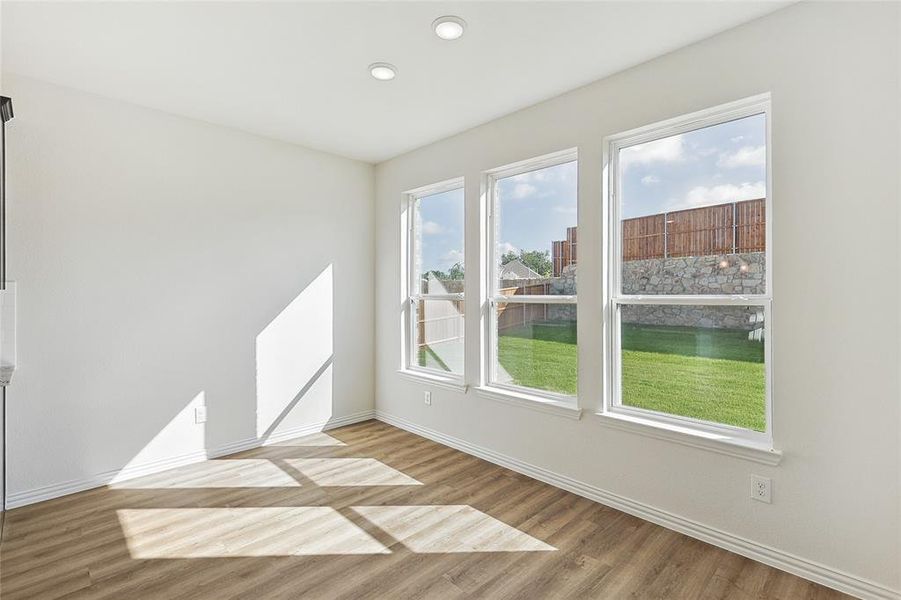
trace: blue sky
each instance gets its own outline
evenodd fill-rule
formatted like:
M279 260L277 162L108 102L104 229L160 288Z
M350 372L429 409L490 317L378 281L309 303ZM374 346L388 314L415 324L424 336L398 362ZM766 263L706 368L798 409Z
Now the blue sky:
M762 197L766 196L765 149L765 115L749 117L623 149L620 156L622 191L622 217L629 218L676 210ZM499 251L550 250L552 241L565 239L566 228L577 224L577 162L559 165L498 180ZM463 189L422 197L419 210L422 260L422 271L437 270L445 271L457 262L463 263Z
M420 243L422 263L421 268L422 273L434 270L446 271L457 262L463 264L464 234L464 193L462 188L420 198L418 213L419 217L418 230L420 234Z
M765 146L765 115L756 115L745 118L623 149L620 155L622 190L622 217L627 218L748 199L766 197Z
M497 189L498 221L499 225L497 238L500 252L527 250L551 251L551 241L566 239L566 228L577 224L577 163L574 161L498 180Z

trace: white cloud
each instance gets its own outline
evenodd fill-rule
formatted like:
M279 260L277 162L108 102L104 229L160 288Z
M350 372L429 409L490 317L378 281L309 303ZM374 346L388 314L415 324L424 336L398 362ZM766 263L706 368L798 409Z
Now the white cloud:
M508 242L500 242L498 245L498 250L501 254L505 254L511 252L518 253L519 251L517 247Z
M619 158L621 166L624 170L635 164L649 164L657 162L678 162L685 159L685 152L682 135L677 135L629 147L622 150Z
M743 140L745 136L741 135L738 136L737 136L730 138L730 140L733 143L738 143Z
M552 209L556 212L562 214L576 214L577 210L575 206L557 205Z
M765 165L766 159L766 149L764 145L754 147L750 146L745 146L733 153L721 154L717 163L718 167L732 168L746 166L761 166Z
M424 234L433 235L440 234L445 232L445 228L441 225L435 222L431 221L425 221L422 225L422 231Z
M766 189L765 182L759 181L754 183L744 182L738 185L732 184L724 184L711 187L699 186L691 189L681 201L675 200L670 203L669 210L675 210L727 203L737 201L761 198L766 197Z
M513 182L518 183L543 182L549 180L549 174L547 170L540 170L536 171L531 171L510 177Z
M529 183L517 183L514 187L511 193L511 197L518 200L523 199L532 195L537 192L537 187Z
M452 249L440 257L444 264L451 266L458 263L462 264L464 260L464 255L460 250Z
M653 174L644 176L641 180L641 183L646 186L654 185L660 182L660 178Z
M555 182L574 181L576 173L576 161L550 167L523 173L510 177L510 180L516 183L551 182Z

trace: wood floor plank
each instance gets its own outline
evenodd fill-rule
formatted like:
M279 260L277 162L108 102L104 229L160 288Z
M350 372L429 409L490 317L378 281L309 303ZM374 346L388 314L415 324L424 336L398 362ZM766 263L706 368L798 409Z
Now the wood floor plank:
M781 599L836 600L847 596L682 535L374 420L216 459L9 511L0 543L0 595L5 600L105 600L132 599L201 600L359 599L590 598Z

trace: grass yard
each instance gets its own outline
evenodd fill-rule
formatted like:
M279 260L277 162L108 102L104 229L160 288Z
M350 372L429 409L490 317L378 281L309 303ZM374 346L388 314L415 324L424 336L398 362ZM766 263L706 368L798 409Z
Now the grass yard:
M498 357L500 365L510 376L510 383L575 396L577 389L577 371L576 330L574 325L550 325L534 324L529 326L506 329L498 338Z
M749 341L745 331L623 324L622 400L624 405L653 410L761 431L765 429L765 380L762 343ZM577 370L576 335L575 327L549 324L535 324L502 332L499 341L499 362L515 384L568 394L576 394Z

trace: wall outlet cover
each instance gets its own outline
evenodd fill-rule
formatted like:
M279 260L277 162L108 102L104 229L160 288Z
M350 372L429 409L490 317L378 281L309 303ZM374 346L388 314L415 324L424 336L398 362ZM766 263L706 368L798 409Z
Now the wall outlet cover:
M769 504L772 502L772 482L770 478L768 478L756 475L751 475L751 484L750 495L752 499Z

